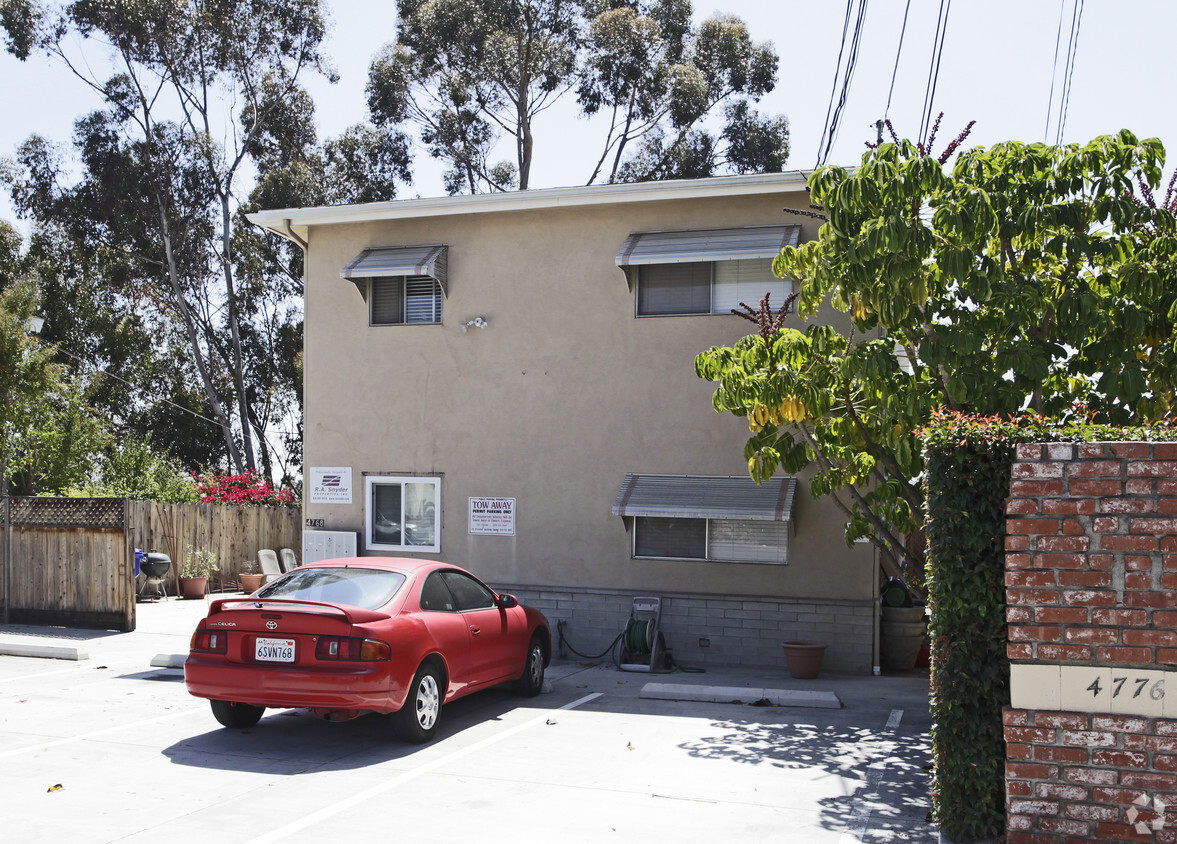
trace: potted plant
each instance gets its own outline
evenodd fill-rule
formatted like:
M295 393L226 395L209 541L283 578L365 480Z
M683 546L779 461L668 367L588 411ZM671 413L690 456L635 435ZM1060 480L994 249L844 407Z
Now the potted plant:
M804 641L786 641L781 643L785 654L787 666L791 676L796 679L813 679L817 677L820 671L822 660L827 646L823 643Z
M183 580L183 594L185 598L203 598L207 590L208 577L210 572L219 570L216 561L216 554L210 551L193 549L189 544L181 573Z
M264 576L258 569L258 563L254 560L247 560L242 562L239 577L242 591L250 595L262 586L263 582Z

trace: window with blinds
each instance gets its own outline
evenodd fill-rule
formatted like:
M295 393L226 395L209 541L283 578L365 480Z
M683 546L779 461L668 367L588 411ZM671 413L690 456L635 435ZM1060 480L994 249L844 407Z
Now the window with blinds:
M442 291L439 281L431 276L375 277L369 280L370 325L423 324L438 323L442 322Z
M756 309L766 293L770 293L770 302L774 310L782 305L791 291L791 283L773 275L771 259L748 259L715 262L713 283L711 293L711 314L728 314L742 302Z
M710 262L642 266L640 270L637 294L639 315L661 315L706 314L711 312L711 284L712 266Z
M791 282L776 277L772 271L772 259L756 259L644 265L639 268L637 290L637 315L652 316L703 314L729 314L743 302L756 309L767 292L774 308L779 307L791 291Z
M646 517L634 517L633 557L640 558L694 559L721 562L788 564L788 521Z

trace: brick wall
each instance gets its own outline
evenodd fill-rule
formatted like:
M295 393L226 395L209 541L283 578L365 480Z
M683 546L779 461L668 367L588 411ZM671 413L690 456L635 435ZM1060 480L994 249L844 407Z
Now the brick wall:
M1177 572L1177 442L1019 445L1007 504L1006 585L1012 706L1005 711L1008 844L1104 840L1177 842L1177 673Z
M874 602L800 598L775 598L665 593L647 593L662 598L661 631L676 661L687 667L742 666L771 667L784 674L786 667L781 642L787 640L809 640L827 643L822 670L837 673L869 674L873 666ZM566 620L566 637L573 647L585 654L599 654L626 625L636 593L591 589L530 589L501 584L491 584L546 613L555 635L557 621ZM707 640L708 647L700 647L700 640Z

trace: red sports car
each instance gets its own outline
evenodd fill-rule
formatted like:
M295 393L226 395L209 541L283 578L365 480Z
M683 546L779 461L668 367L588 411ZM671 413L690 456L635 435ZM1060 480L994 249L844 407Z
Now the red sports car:
M304 565L263 586L249 597L216 600L193 635L184 677L190 694L210 700L214 716L226 727L243 728L256 724L266 708L304 707L326 720L345 721L366 713L391 713L395 731L405 741L425 742L435 734L443 703L506 681L513 681L517 692L528 697L539 694L551 653L550 627L542 613L494 591L465 570L447 563L407 558L368 557L325 561Z

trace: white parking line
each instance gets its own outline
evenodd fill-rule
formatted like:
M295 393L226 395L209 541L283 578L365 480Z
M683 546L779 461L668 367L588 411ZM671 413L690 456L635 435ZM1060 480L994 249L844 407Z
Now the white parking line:
M91 666L81 666L76 667L25 675L4 678L0 678L0 683L12 682L20 680L25 680L57 675L73 673L84 671L91 671L96 670Z
M548 710L528 721L413 769L334 804L249 841L245 844L266 844L277 841L346 810L461 758L472 754L550 719L553 711L572 710L599 697L603 693L592 693L561 707L557 710Z
M859 797L849 820L849 827L840 835L839 844L850 844L854 842L861 842L868 828L873 805L878 799L878 789L886 767L891 758L896 745L896 741L888 740L880 744L876 758L868 767L864 791ZM891 734L899 727L903 714L903 710L892 710L884 729Z
M91 739L126 730L138 729L143 725L208 711L206 707L192 709L169 713L152 718L137 720L133 722L76 736L54 740L46 743L39 743L0 753L0 759L8 758L19 754L33 752Z

